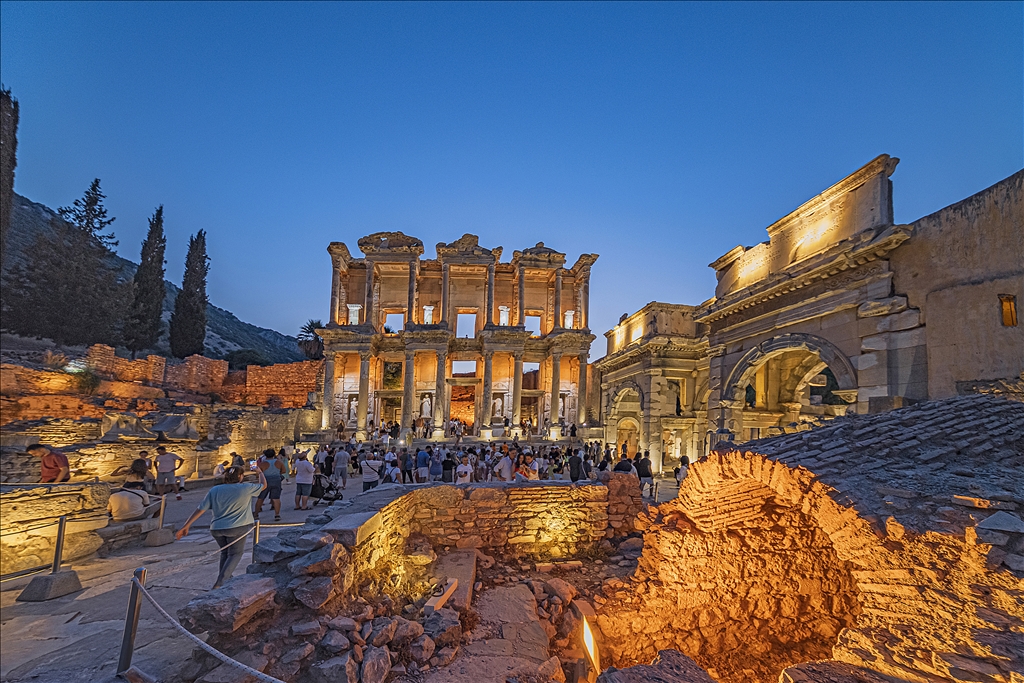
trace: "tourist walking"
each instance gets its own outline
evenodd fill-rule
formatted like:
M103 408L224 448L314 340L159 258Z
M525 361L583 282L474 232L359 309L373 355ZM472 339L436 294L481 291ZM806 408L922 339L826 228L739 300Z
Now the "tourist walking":
M232 467L225 472L225 483L213 486L208 492L206 496L175 536L179 540L188 534L191 526L209 509L214 516L210 526L210 533L221 548L219 573L213 589L220 588L226 580L230 578L244 553L245 537L254 525L251 500L267 486L267 481L262 471L258 470L259 483L246 483L242 481L244 470Z
M654 497L654 486L652 464L649 455L649 451L644 450L643 457L638 459L634 465L638 476L640 480L641 497L644 493L645 487L647 487L651 496Z
M340 480L342 489L346 489L351 459L351 455L344 447L337 451L334 462L334 475L335 481Z
M376 452L367 455L363 463L363 490L364 492L376 487L379 484L383 466L383 462L378 459Z
M316 470L313 464L307 460L308 450L296 453L295 468L296 493L295 494L295 510L306 510L311 509L308 504L308 499L311 492L314 476Z
M401 452L401 471L402 483L416 483L413 474L415 466L415 455L407 449L403 448Z
M40 444L32 444L26 450L29 454L40 458L40 466L41 470L40 483L57 483L69 481L70 477L69 461L64 453L56 449Z
M576 483L583 477L583 459L579 456L578 451L574 451L568 460L569 478L571 482Z
M263 456L257 463L257 471L263 474L267 485L259 494L256 500L254 510L254 516L258 517L262 510L263 501L269 496L275 516L275 521L280 521L282 484L284 479L287 475L287 467L282 459L277 455L273 449L268 448L263 452ZM239 468L244 474L244 469Z

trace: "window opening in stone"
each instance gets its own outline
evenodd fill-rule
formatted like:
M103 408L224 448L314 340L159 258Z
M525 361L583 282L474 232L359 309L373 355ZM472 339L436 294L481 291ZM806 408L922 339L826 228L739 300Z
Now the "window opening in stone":
M476 323L477 315L474 313L461 313L457 315L456 324L456 336L463 338L474 338L476 335Z
M452 361L452 377L475 377L476 373L477 363L476 361L457 361Z
M404 329L405 323L405 317L404 313L388 313L385 317L383 332L386 334L395 334Z
M999 297L1001 308L1001 317L1003 326L1014 327L1018 325L1017 318L1016 298L1014 295L1000 294Z
M539 381L540 363L524 362L523 365L523 379L522 388L525 390L537 390L539 387Z
M384 362L382 381L382 389L386 391L394 391L403 389L403 362Z
M533 337L537 337L541 336L541 316L537 315L527 315L525 318L525 325L526 329Z
M347 304L348 314L348 318L347 325L360 325L360 311L362 306L358 304Z
M752 385L748 384L745 390L745 402L747 407L752 408L756 407L756 390Z

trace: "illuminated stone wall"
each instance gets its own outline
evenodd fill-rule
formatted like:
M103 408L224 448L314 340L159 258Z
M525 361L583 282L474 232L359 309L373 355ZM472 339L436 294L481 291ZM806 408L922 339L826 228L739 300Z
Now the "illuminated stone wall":
M276 407L289 407L300 408L307 405L309 394L320 391L322 384L321 374L325 363L321 360L272 365L264 367L256 366L249 366L246 371L245 380L244 403L252 405L272 405Z
M649 509L637 520L644 532L643 556L631 582L606 581L602 598L596 600L605 650L617 666L652 661L658 649L679 649L724 683L776 680L785 667L828 658L872 675L882 674L910 681L957 680L1009 681L1024 670L1024 590L1024 520L1024 469L1024 404L996 396L973 396L929 403L876 416L845 418L818 430L755 443L771 456L748 452L713 453L692 466L677 499Z
M43 565L52 562L57 526L51 523L64 514L68 517L63 558L70 561L90 555L102 545L102 540L95 530L107 526L106 508L109 497L109 488L107 484L75 483L76 484L8 486L0 486L0 515L3 521L3 534L0 538L0 573L7 573Z

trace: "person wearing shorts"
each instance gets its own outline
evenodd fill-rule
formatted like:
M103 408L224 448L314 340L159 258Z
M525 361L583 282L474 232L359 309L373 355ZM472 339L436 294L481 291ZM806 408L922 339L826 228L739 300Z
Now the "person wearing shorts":
M346 488L348 476L348 472L351 460L351 456L346 449L343 448L338 451L334 461L334 474L336 480L340 479L342 489Z
M173 453L167 452L165 447L161 446L156 448L157 453L154 463L157 471L156 478L156 486L158 495L163 495L176 488L176 472L181 466L185 462L183 458ZM178 500L182 499L179 491L176 496Z
M307 460L308 450L297 453L295 457L295 479L296 483L295 504L295 510L307 510L311 508L308 505L308 499L311 492L314 477L315 469L314 465Z
M267 483L266 487L260 491L255 504L254 516L258 517L262 509L263 501L269 496L275 515L275 521L280 520L282 482L286 472L286 465L275 453L273 449L267 449L257 464L258 471L263 473Z

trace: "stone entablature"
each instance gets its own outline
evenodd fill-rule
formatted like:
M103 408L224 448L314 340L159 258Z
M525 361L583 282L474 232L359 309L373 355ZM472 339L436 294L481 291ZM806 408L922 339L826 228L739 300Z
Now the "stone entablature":
M652 302L634 314L623 317L619 324L607 333L608 355L594 363L595 372L599 374L601 411L605 441L621 447L626 442L628 452L649 451L656 472L670 469L684 456L694 462L703 452L707 418L707 382L709 347L702 327L692 318L696 307Z
M326 362L322 427L353 429L360 440L368 437L368 425L399 420L404 435L414 430L419 437L430 424L433 438L443 438L444 425L451 416L465 420L479 436L508 422L518 431L519 423L529 421L535 430L545 425L582 424L587 420L587 360L592 336L588 328L590 270L598 255L584 253L571 268L565 268L565 255L541 244L514 253L511 262L501 263L502 247L483 248L474 234L436 246L437 259L422 259L423 242L399 232L373 234L358 240L364 258L353 258L345 244L335 241L328 248L333 264L330 322L323 328ZM523 363L540 363L541 385L523 389ZM452 371L452 362L476 361L476 372ZM527 321L536 316L539 330L528 332ZM392 378L400 365L400 385ZM459 319L473 329L458 329Z
M767 228L770 240L750 248L736 247L711 264L719 279L715 297L697 307L685 307L698 330L687 333L705 340L700 352L708 372L698 380L708 394L700 415L708 444L727 434L739 442L798 429L848 412L879 412L924 399L948 397L978 382L1013 381L1024 371L1024 327L1002 322L1016 319L1016 305L1024 296L1024 170L975 195L907 225L893 224L891 174L898 160L882 155ZM628 317L607 334L608 356L594 364L603 373L601 416L610 437L619 418L613 396L633 381L640 395L653 392L660 362L647 361L649 346L659 346L650 326L657 322L650 305ZM652 407L639 400L634 411L649 415ZM639 419L646 444L657 441ZM674 344L693 350L693 341Z

